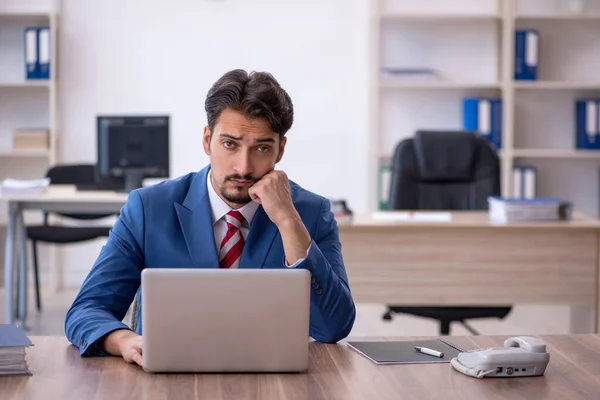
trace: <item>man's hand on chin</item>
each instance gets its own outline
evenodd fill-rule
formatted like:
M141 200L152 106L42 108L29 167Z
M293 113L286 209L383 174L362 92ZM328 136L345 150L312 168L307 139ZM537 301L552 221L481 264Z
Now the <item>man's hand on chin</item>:
M123 357L124 360L129 363L136 363L141 366L143 366L142 353L142 336L128 329L119 329L108 334L104 340L103 345L104 351L110 354Z
M287 264L292 265L301 259L305 258L312 239L293 203L291 193L288 177L283 171L277 171L273 170L266 174L258 181L254 185L248 189L248 194L252 200L262 205L265 212L270 219L277 227L281 235Z
M282 171L271 170L247 190L252 200L262 205L265 212L274 224L278 227L290 219L297 218L298 214L292 201L290 187L287 175Z

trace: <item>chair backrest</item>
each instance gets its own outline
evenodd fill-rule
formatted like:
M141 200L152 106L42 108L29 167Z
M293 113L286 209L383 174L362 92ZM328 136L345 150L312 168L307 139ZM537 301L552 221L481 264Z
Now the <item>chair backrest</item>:
M497 153L493 145L473 132L459 131L418 131L414 138L406 139L399 143L394 151L388 210L484 210L488 208L487 197L500 195L500 165Z
M93 164L72 164L70 165L58 165L50 168L47 172L46 177L50 179L50 184L65 184L69 185L86 184L95 184L96 166Z
M96 166L93 164L65 164L53 166L46 172L46 177L50 179L50 185L56 184L73 185L93 185L96 181ZM74 219L87 220L98 219L107 217L114 214L72 214L58 213L59 215Z

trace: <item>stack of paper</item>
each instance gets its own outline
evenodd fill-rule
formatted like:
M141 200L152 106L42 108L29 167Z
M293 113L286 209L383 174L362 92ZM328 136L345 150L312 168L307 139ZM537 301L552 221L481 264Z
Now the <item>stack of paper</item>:
M0 183L0 193L4 194L17 193L39 193L43 192L50 183L50 179L46 178L37 180L20 180L7 178Z
M31 374L26 359L26 348L33 345L27 336L20 328L15 325L6 324L0 326L0 375Z
M488 199L489 207L489 216L491 220L501 222L536 221L550 221L567 220L571 218L572 208L571 203L565 200L557 198L512 199L497 197L491 197Z

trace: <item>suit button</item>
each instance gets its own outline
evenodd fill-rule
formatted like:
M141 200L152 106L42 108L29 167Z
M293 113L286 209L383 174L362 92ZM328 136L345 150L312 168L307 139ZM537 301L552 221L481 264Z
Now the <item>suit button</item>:
M318 288L316 291L317 295L322 295L323 292L321 288Z
M313 289L318 289L319 287L320 286L316 283L314 283L311 285Z
M313 276L311 279L311 281L313 284L316 283L316 278Z
M82 340L80 343L81 348L82 347L86 347L87 346L87 342Z

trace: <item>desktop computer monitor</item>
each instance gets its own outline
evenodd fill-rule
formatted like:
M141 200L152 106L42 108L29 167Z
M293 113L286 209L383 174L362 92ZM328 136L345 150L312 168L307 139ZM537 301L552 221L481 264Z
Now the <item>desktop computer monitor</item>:
M98 175L100 179L123 179L125 193L141 187L144 178L168 178L170 173L169 164L169 116L97 116L97 159Z

